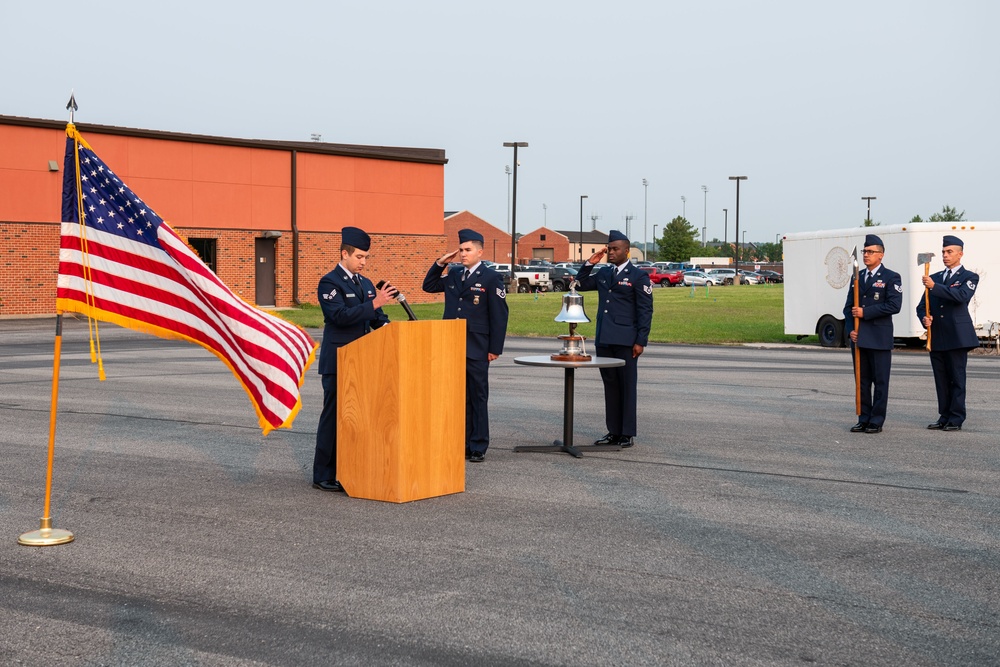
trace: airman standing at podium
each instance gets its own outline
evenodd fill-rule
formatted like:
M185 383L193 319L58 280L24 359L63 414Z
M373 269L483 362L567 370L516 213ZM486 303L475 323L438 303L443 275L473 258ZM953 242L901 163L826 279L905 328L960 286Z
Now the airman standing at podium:
M598 356L624 359L625 366L601 369L605 397L607 434L594 443L600 445L619 445L623 448L632 447L637 430L637 360L648 344L653 312L652 288L648 274L629 262L630 241L621 231L613 230L609 235L607 248L595 253L581 268L577 276L580 291L598 290L599 300L596 333L596 351ZM595 265L606 253L610 265L591 274Z
M388 323L389 319L380 308L395 295L397 290L387 283L379 291L369 279L359 274L364 270L368 258L371 240L368 234L356 227L343 227L340 263L319 281L317 295L324 317L324 331L318 366L324 390L324 401L317 431L313 470L313 487L321 490L343 492L342 487L336 477L337 449L337 349Z
M508 317L505 288L502 275L481 263L484 237L473 229L463 229L458 232L459 248L437 259L427 272L423 284L423 291L430 293L445 293L445 308L443 319L466 319L466 456L470 462L483 462L489 444L488 387L489 364L503 353ZM464 269L451 271L442 277L445 268L457 255Z

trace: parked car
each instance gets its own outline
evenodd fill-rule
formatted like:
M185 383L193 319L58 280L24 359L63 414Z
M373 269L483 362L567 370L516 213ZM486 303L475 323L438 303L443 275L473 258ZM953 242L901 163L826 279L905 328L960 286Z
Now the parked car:
M742 276L744 284L758 284L764 282L758 274L754 272L750 271L740 270L740 275Z
M707 272L707 275L713 277L716 283L716 284L731 285L735 284L736 280L736 269L712 269ZM748 280L744 276L740 275L740 284L748 284Z
M690 286L715 285L719 284L718 279L700 271L687 271L683 273L683 282L685 286Z
M679 270L684 272L694 270L700 270L695 267L689 263L685 262L666 262L664 267L666 270L673 271Z
M636 266L641 268L653 266L653 263L649 261L643 260L641 261L635 261L633 262Z
M569 268L577 270L581 269L582 263L580 262L563 262L555 264L555 268Z
M509 274L511 270L511 266L509 263L505 264L501 264L497 263L499 264L494 264L491 268L500 273L505 273Z
M649 276L651 283L664 287L671 287L683 283L683 272L679 271L672 271L668 272L662 271L655 266L649 266L647 267L638 267L642 270L646 272Z
M567 291L571 283L577 274L577 270L572 268L565 268L556 266L548 268L549 277L552 282L552 290L556 292Z
M769 283L783 283L783 274L774 271L768 270L762 270L757 272L760 275Z

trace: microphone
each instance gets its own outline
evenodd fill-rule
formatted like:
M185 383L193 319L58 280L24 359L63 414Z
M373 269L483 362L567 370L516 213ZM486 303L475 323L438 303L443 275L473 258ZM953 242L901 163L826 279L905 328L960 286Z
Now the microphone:
M417 318L410 307L405 296L397 288L396 290L395 299L403 308L407 314L409 321L416 321ZM386 280L380 280L375 287L380 291L386 284Z

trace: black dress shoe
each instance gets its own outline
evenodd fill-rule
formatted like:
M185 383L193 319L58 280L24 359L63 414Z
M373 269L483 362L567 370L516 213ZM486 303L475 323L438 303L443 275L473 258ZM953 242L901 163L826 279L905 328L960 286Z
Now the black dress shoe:
M339 481L333 480L328 480L315 483L313 483L313 488L333 492L345 492Z
M960 431L962 427L958 424L947 423L940 430L947 431Z
M471 452L469 459L470 462L483 462L485 458L485 452Z
M471 457L472 452L471 451L467 446L465 449L465 459L469 460L468 459Z
M869 423L860 421L850 428L850 432L855 433L864 432L869 427Z
M944 428L945 424L941 422L933 422L935 423L928 424L926 428L932 430L939 430Z
M618 444L622 437L622 436L609 433L605 435L605 436L598 440L594 441L594 445L611 445Z
M618 443L623 449L632 447L634 444L634 436L621 436Z
M882 430L882 426L880 425L868 424L864 430L865 433L880 433Z

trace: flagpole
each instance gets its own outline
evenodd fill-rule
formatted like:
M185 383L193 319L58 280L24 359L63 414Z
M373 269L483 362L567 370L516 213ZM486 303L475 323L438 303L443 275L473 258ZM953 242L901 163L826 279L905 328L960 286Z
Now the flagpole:
M57 410L58 394L58 385L61 353L62 331L62 311L57 313L50 414L48 456L44 508L39 530L23 533L18 539L19 544L27 546L51 546L63 544L73 541L74 535L70 531L52 528L50 512Z

